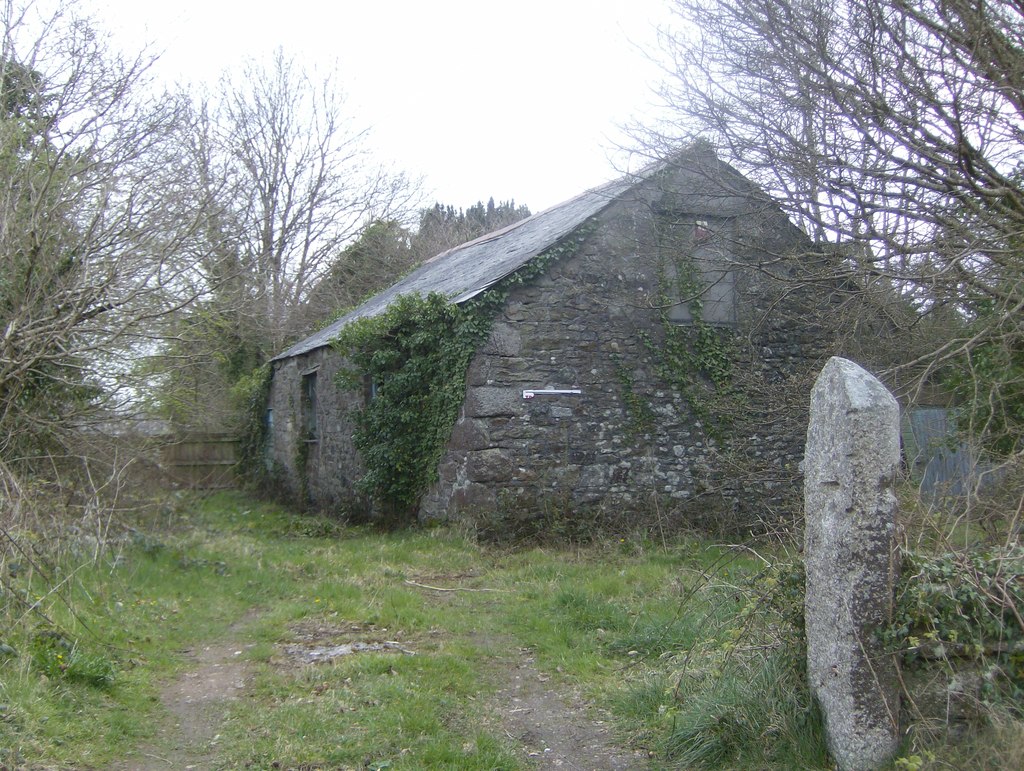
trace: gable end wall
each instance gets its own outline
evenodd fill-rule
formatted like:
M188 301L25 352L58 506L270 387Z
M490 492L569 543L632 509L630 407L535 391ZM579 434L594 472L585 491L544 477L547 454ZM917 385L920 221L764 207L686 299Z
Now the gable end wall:
M440 481L422 502L421 517L431 519L490 511L522 512L557 507L574 512L586 507L613 512L673 511L699 523L722 514L756 523L769 510L775 518L793 516L799 497L799 469L806 426L806 409L801 403L776 416L783 392L819 361L827 349L802 292L772 278L776 256L801 243L793 228L775 209L756 211L716 197L687 202L694 216L713 215L730 221L729 268L735 271L737 317L727 328L737 339L737 378L759 384L758 392L749 396L751 410L774 415L718 434L690 408L686 397L663 382L646 336L656 349L665 338L656 305L660 268L656 197L641 195L615 204L599 216L597 228L575 255L556 262L543 277L513 291L495 324L490 339L470 364L465 402L439 470ZM653 419L651 427L638 431L627 399L642 399ZM526 389L580 389L580 395L522 397ZM790 300L774 304L784 290Z

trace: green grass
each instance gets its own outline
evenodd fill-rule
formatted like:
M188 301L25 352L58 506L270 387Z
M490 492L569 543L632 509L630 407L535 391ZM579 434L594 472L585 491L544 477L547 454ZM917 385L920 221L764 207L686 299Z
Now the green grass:
M580 691L613 720L622 741L654 752L654 767L690 767L723 759L753 768L825 768L819 732L797 681L768 656L730 653L747 595L738 586L762 566L741 551L684 540L658 547L642 539L619 539L581 549L495 550L484 548L447 529L383 533L296 514L231 493L201 498L184 497L150 517L130 522L129 536L94 561L54 560L48 575L21 572L10 584L39 606L27 614L8 602L0 639L14 649L0 675L0 763L103 767L153 739L153 727L162 717L158 689L188 666L182 650L232 634L243 635L254 676L246 697L232 703L216 747L220 767L301 767L512 769L523 767L510 740L486 706L523 647L553 681ZM416 654L364 653L314 665L290 664L283 648L305 628L326 630L336 637L395 640ZM74 667L65 666L68 656L80 657ZM757 708L767 697L771 710Z

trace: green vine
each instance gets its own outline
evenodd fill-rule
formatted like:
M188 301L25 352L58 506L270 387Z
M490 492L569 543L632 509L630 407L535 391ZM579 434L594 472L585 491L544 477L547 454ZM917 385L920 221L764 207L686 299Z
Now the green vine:
M266 418L272 377L272 369L270 364L264 364L239 380L234 387L232 393L234 400L241 407L242 423L239 434L239 450L238 473L244 479L252 483L259 485L265 482L267 477L266 452L269 439L269 429Z
M1015 704L1021 704L1024 696L1024 547L1016 546L994 553L956 552L934 555L913 553L905 555L901 577L897 590L892 623L881 635L889 650L901 653L904 664L910 666L927 659L969 658L987 663L990 684L1003 683Z
M622 397L629 419L629 430L634 434L643 434L651 430L655 423L655 415L647 401L636 392L633 377L624 364L620 354L612 354L611 360L616 376L621 388Z
M716 327L703 319L703 294L705 290L691 261L678 256L674 261L675 273L674 281L668 277L664 262L658 267L658 291L656 301L663 338L658 345L646 331L638 336L654 360L658 375L683 396L695 416L704 422L712 433L729 423L730 404L739 396L733 385L732 364L736 354L731 330ZM670 308L674 305L673 295L686 299L691 321L681 324L670 317Z
M486 291L458 306L439 294L401 296L380 316L357 320L343 328L332 344L349 364L338 375L337 386L348 391L361 390L367 377L373 383L374 397L356 416L353 440L367 471L356 486L382 506L388 515L400 518L412 513L421 497L437 479L437 469L465 394L467 369L473 356L489 334L493 320L503 306L511 289L543 273L551 262L576 251L594 226L588 223Z

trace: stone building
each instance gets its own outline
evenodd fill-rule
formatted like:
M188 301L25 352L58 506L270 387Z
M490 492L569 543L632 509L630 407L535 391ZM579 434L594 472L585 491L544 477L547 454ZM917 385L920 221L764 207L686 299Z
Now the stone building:
M468 366L464 401L442 455L434 484L420 496L418 516L431 519L499 509L532 510L558 504L567 510L638 514L655 509L701 520L725 516L741 527L799 505L799 466L806 427L806 389L795 394L791 386L817 367L830 351L821 321L831 299L809 280L815 262L807 239L760 190L707 150L695 147L671 162L607 184L504 229L438 255L380 295L272 360L268 454L286 486L322 508L347 507L364 499L355 487L365 470L351 439L357 413L372 396L369 388L345 391L335 384L343 360L330 346L341 328L359 318L381 314L400 294L440 292L457 305L501 288L505 295L485 341ZM521 283L509 280L537 259L547 260L543 273Z

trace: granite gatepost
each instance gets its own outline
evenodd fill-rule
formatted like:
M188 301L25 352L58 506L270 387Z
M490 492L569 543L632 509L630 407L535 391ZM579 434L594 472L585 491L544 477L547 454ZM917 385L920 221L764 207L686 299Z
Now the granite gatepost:
M899 408L895 399L876 378L850 360L834 357L827 362L813 387L805 457L805 555L807 575L805 609L809 685L824 714L829 748L840 769L854 771L878 768L890 760L899 744L899 690L896 658L882 651L876 632L890 622L896 577L895 532L896 499L892 489L900 458Z

